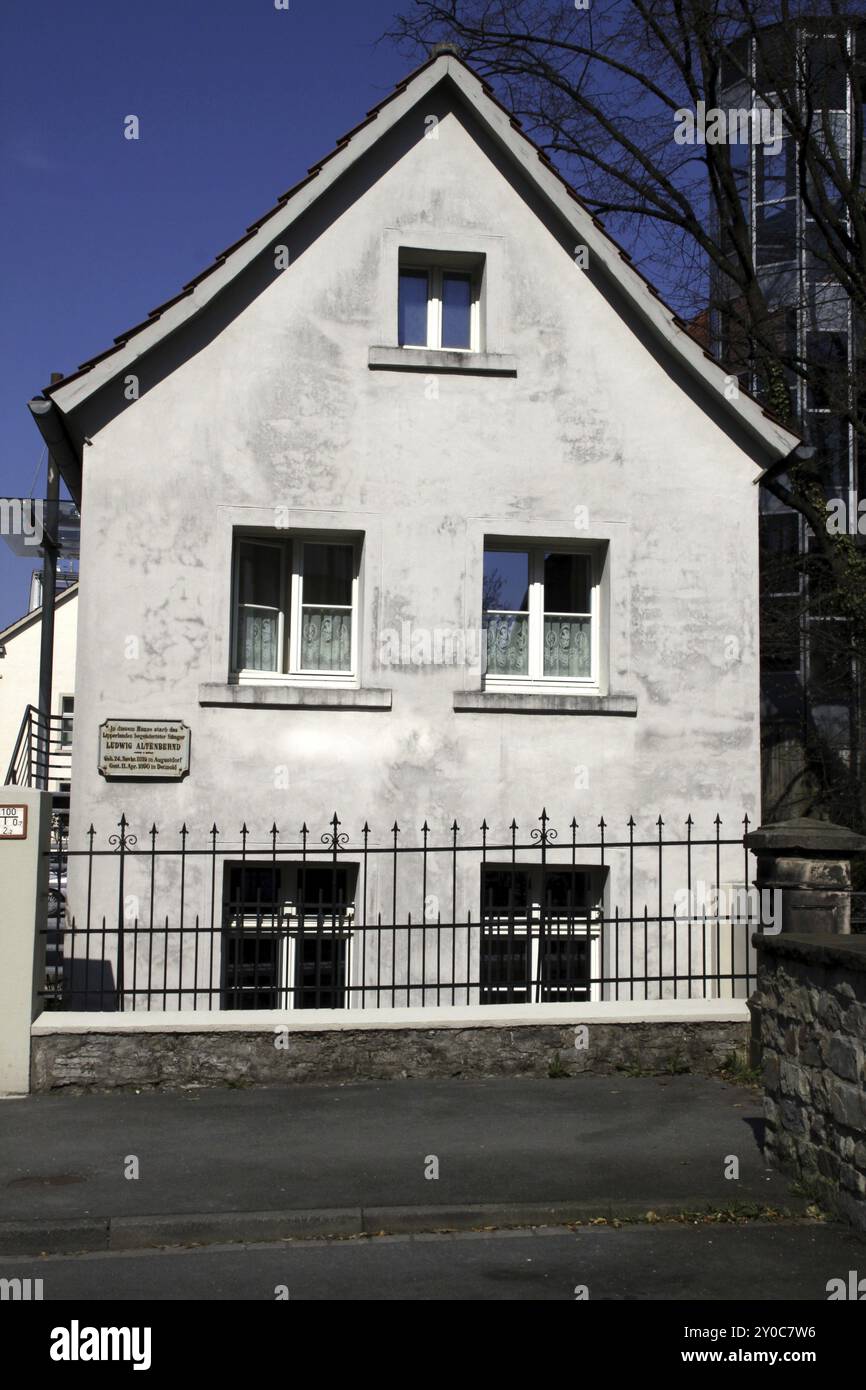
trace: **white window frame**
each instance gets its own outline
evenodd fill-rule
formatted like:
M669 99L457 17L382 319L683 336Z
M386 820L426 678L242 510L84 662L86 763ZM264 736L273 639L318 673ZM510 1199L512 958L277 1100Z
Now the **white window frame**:
M551 923L550 909L545 912L545 941L554 938L583 940L588 934L590 949L590 977L588 1002L597 1002L601 999L600 964L600 941L603 922L602 908L593 908L587 913L588 932L558 930ZM514 913L514 928L510 935L512 940L523 942L530 938L530 975L527 984L528 1004L534 1004L533 990L538 980L539 971L541 904L533 900L524 914ZM499 914L488 915L482 922L480 952L486 938L508 940L509 936L509 913L505 911ZM482 989L489 995L500 993L504 996L514 990L516 982L501 985L485 984ZM543 986L552 993L558 993L556 985ZM580 1001L566 1001L564 997L568 990L564 987L562 991L563 1001L572 1003ZM556 999L548 999L546 1003L555 1003ZM503 1002L510 1002L504 997Z
M284 538L275 539L269 536L237 534L233 551L233 586L231 638L231 679L238 684L270 684L286 686L310 686L318 688L358 688L359 650L360 543L357 537L338 533L294 532ZM306 544L332 545L352 548L353 558L351 609L343 605L352 618L350 669L344 672L301 668L301 643L303 608L303 578L304 548ZM278 623L278 650L281 669L273 672L237 667L240 606L240 581L239 550L244 543L280 549L280 603Z
M530 995L539 975L540 929L542 905L537 893L544 880L540 865L517 862L500 863L492 861L485 863L486 869L528 873L530 883L530 897L525 910L489 909L481 908L481 935L479 947L479 979L484 938L508 939L509 935L516 941L524 941L530 936L530 973L527 989ZM600 975L600 944L604 921L603 897L605 889L602 884L599 905L586 909L586 932L574 930L577 917L584 909L572 908L572 930L568 931L568 924L558 930L557 914L567 918L568 909L544 908L545 938L583 939L588 935L590 948L589 971L590 975L589 1002L598 1002L602 997ZM598 871L598 866L564 864L547 866L577 873ZM516 985L513 981L502 985L484 984L483 989L490 994L500 992L504 995ZM556 986L548 986L552 993ZM527 1003L535 1003L531 996Z
M60 722L59 727L59 745L62 750L71 749L73 737L74 723L74 692L64 692L59 694L57 705L57 717ZM67 701L73 702L71 708L64 707Z
M399 311L399 276L405 273L427 273L427 339L426 343L402 344L405 350L437 350L467 354L481 352L481 272L468 267L436 265L400 261L398 272L398 315ZM445 274L464 277L470 280L472 296L470 319L470 344L468 348L442 347L442 281Z
M302 920L295 900L287 899L282 901L275 914L275 929L268 929L267 936L277 940L277 955L276 984L284 1009L291 1011L299 1008L297 982L297 944L299 939L315 940L317 935L317 913L306 911ZM351 1005L355 908L353 904L347 906L340 916L336 927L325 926L321 934L322 939L339 939L345 942L345 974L342 988L346 999L343 1008L348 1009ZM248 934L254 940L261 924L268 925L273 914L264 906L260 920L256 913L244 913L235 923L231 930L232 935ZM243 1000L244 994L254 995L261 987L257 984L246 989L238 989L236 999ZM325 921L329 923L331 914L326 912Z
M601 563L598 548L561 543L551 543L517 540L485 543L484 556L497 552L526 552L529 556L528 613L528 669L526 675L485 673L484 688L505 692L518 693L540 688L549 693L574 693L579 690L591 694L600 693L600 663ZM586 677L545 676L544 671L544 558L550 554L582 555L588 557L590 569L590 610L588 614L570 614L562 616L576 617L587 616L590 620L590 674ZM507 615L517 610L482 609L482 620L487 613Z

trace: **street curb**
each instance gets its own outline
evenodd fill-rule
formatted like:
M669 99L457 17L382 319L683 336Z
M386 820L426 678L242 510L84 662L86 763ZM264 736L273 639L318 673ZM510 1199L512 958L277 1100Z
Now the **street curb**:
M0 1222L0 1256L37 1256L41 1254L62 1254L108 1250L110 1220L106 1218L91 1220L75 1218L56 1218L48 1220Z
M363 1233L361 1208L290 1210L279 1212L225 1212L168 1216L115 1218L110 1223L107 1248L113 1251L196 1244L218 1244L236 1242L276 1241L284 1238L335 1237L357 1236Z
M131 1251L177 1246L262 1242L310 1238L349 1238L358 1236L517 1227L567 1225L578 1222L642 1219L650 1213L662 1219L723 1209L717 1196L671 1201L630 1201L600 1200L579 1202L455 1204L197 1213L114 1217L89 1220L69 1219L0 1222L0 1257ZM802 1217L808 1204L805 1200L791 1198L784 1208L787 1217Z

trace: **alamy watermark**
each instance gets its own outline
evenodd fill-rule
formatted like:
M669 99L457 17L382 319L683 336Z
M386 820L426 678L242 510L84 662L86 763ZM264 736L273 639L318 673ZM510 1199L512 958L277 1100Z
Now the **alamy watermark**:
M407 666L466 666L484 673L487 667L487 631L483 628L424 627L402 619L399 630L391 627L383 629L379 636L379 662L382 667Z
M690 887L679 888L674 895L674 910L679 920L702 921L711 924L716 921L760 923L764 934L779 934L782 926L782 890L762 889L741 885L719 886L709 885L699 880Z
M0 498L0 535L23 535L25 545L37 547L42 544L44 533L44 504L43 499Z
M721 145L763 145L765 154L775 155L781 152L783 137L782 113L778 109L766 107L724 109L715 107L707 108L706 102L699 100L695 109L679 108L674 113L675 126L674 141L680 145Z

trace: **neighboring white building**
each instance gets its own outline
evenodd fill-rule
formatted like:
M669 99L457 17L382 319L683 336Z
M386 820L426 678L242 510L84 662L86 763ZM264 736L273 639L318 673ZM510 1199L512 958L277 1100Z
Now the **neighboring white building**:
M92 821L103 844L124 812L142 847L155 821L164 849L183 823L200 846L215 822L227 838L249 826L248 856L267 867L272 822L298 860L302 821L318 843L335 809L354 845L365 821L382 844L396 818L413 845L425 820L440 843L454 819L476 840L483 819L501 846L513 816L527 838L544 805L558 829L604 818L621 838L630 815L645 839L661 811L669 828L718 813L730 834L759 815L758 486L761 470L789 454L799 441L726 380L475 75L447 53L420 68L217 263L101 357L47 390L42 429L81 508L81 596L71 843L79 848ZM182 781L105 780L98 769L99 728L105 720L180 720L191 729L191 768ZM358 862L343 887L358 914L394 911L384 870L362 886ZM187 915L212 921L208 863L190 861L184 887ZM477 919L482 894L477 867L460 869L458 912ZM593 905L617 902L620 889L592 860ZM195 977L226 981L219 953ZM217 897L230 895L231 867L220 864ZM295 978L287 946L281 978ZM130 888L146 904L147 880Z
M41 607L36 607L0 632L0 786L5 781L28 705L38 708L41 648ZM78 597L78 584L74 583L57 595L55 613L52 714L53 720L50 789L54 790L69 782L74 708Z

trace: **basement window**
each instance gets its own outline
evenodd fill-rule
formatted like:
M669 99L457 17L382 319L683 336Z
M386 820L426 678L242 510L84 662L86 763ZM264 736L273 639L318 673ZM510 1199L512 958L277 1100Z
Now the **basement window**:
M599 944L602 922L603 870L588 868L539 866L510 863L506 865L485 865L482 870L482 892L479 1003L487 1005L514 1003L587 1001L598 996Z

